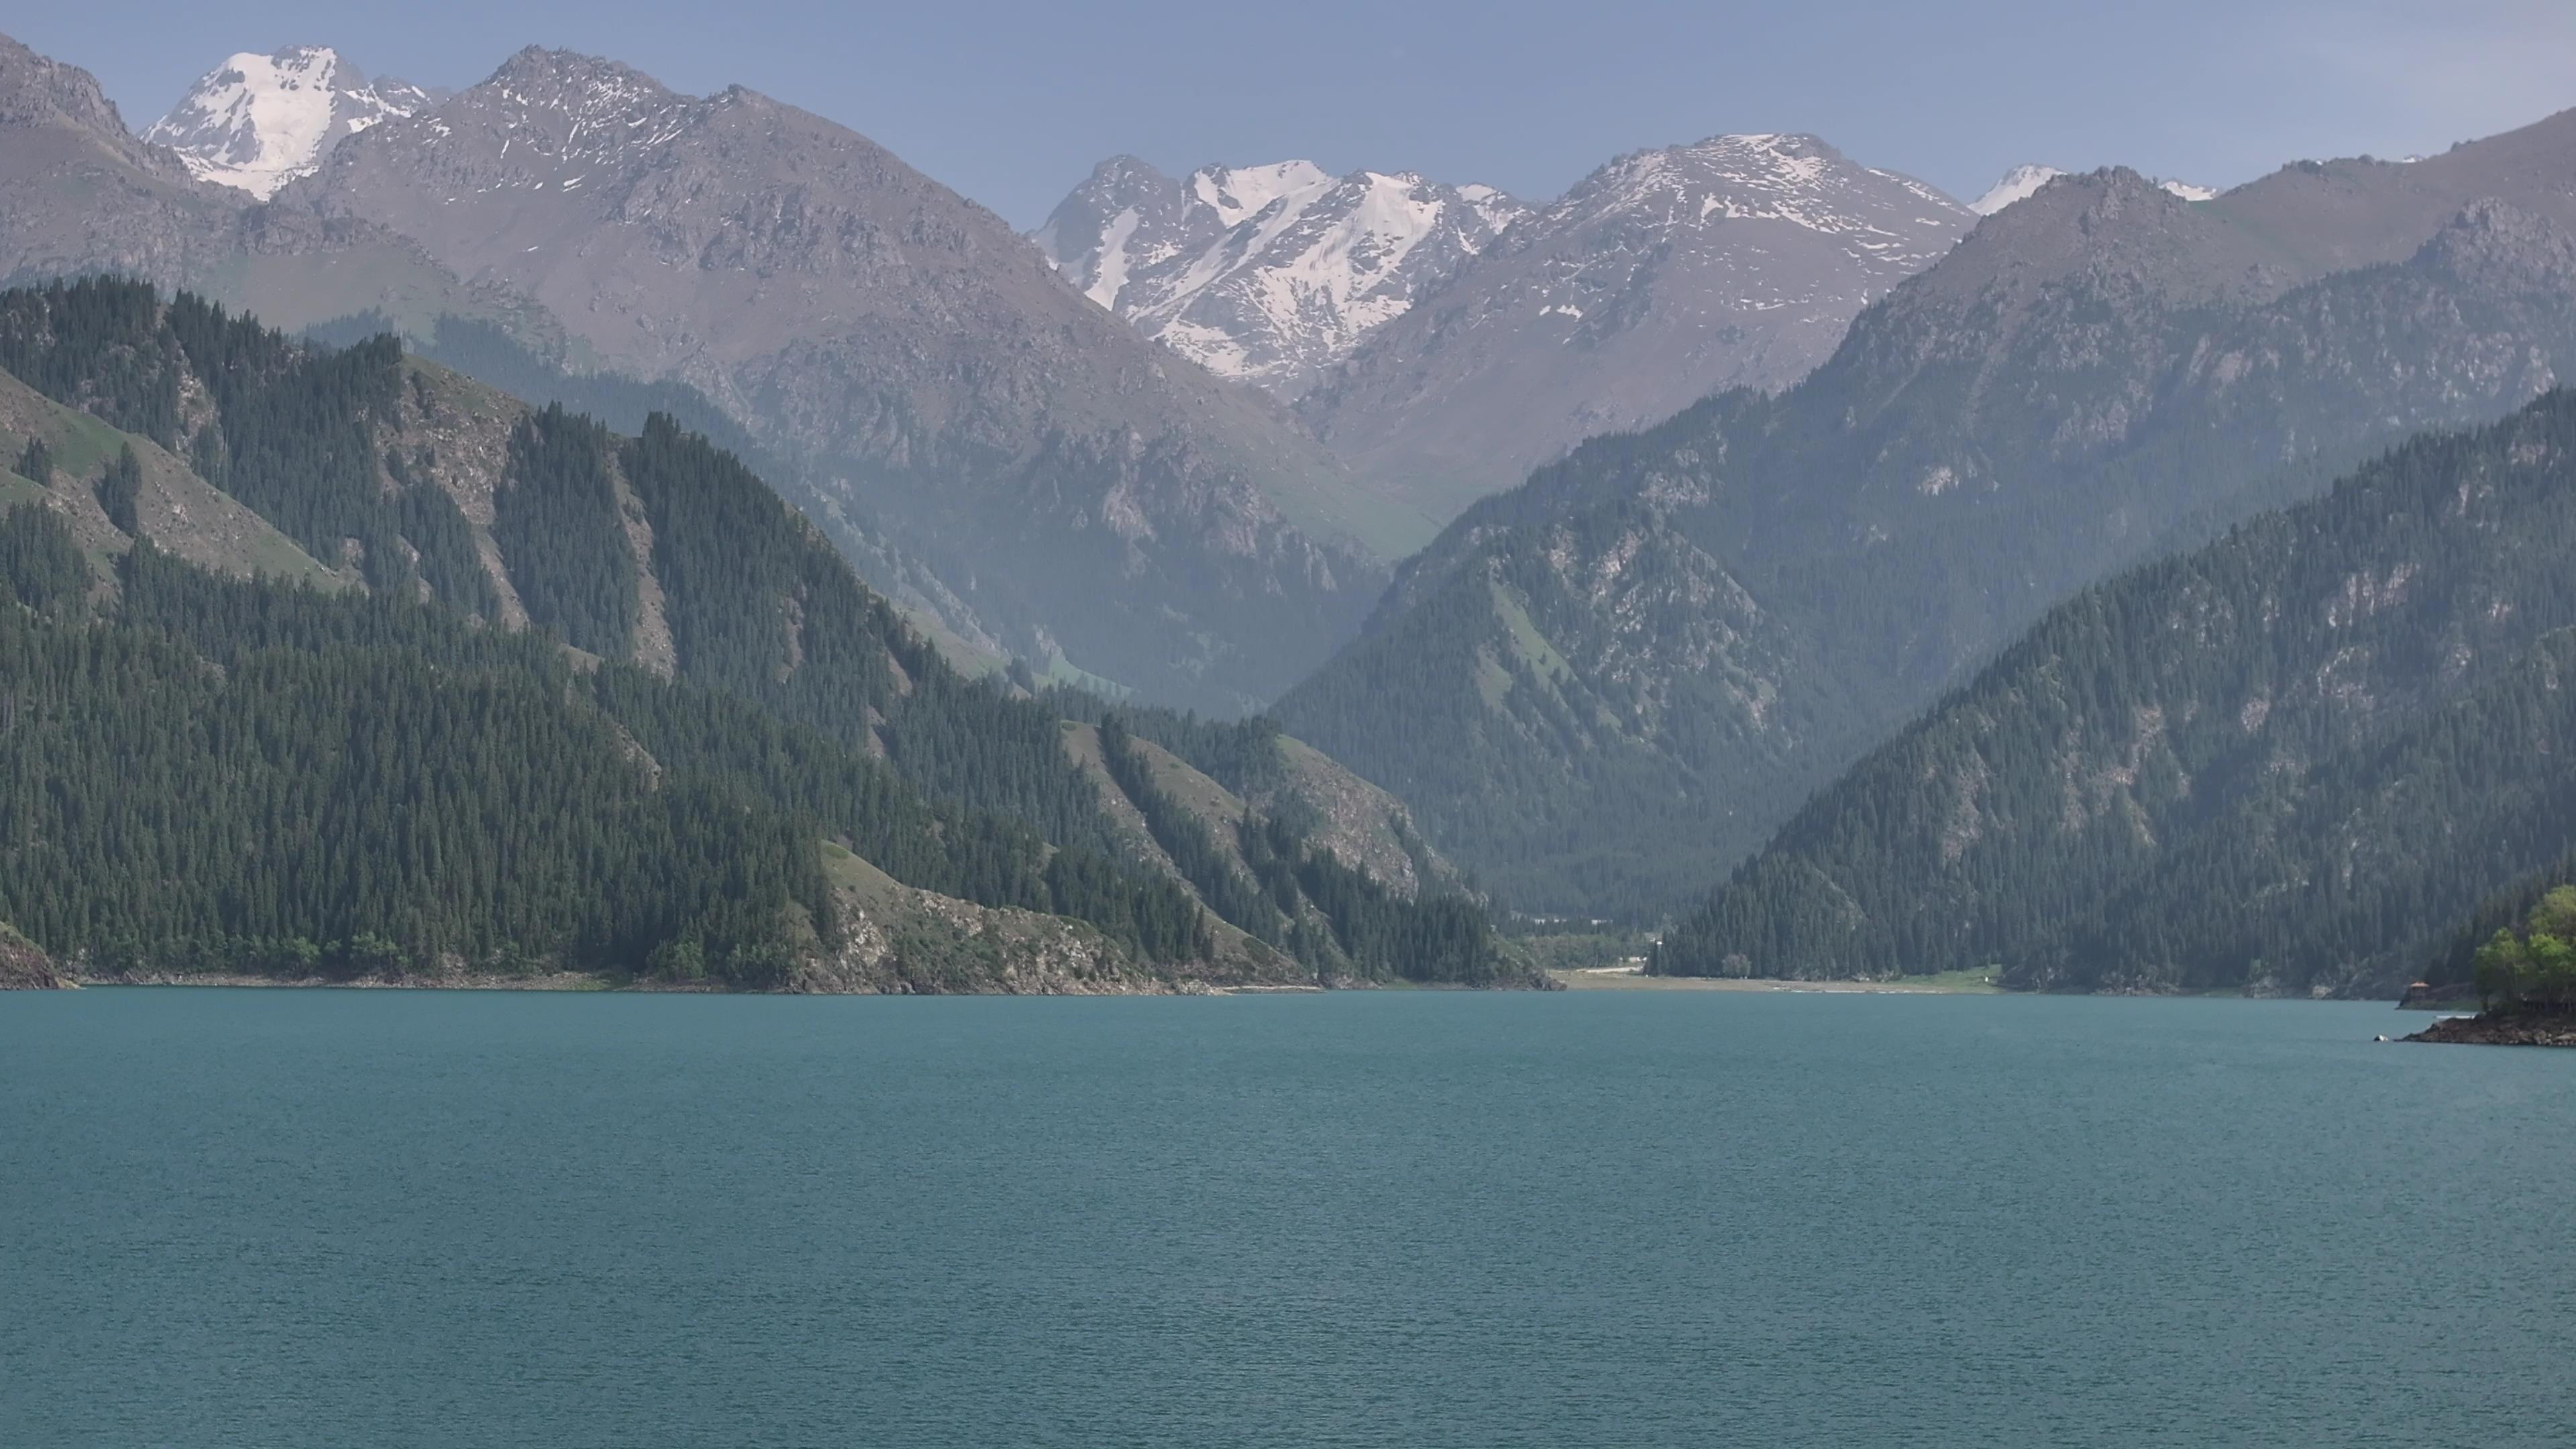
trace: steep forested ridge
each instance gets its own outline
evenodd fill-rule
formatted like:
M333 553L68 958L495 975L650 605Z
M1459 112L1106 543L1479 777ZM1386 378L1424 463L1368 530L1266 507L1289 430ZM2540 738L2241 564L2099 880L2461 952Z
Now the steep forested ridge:
M132 284L92 281L0 296L0 341L57 402L153 428L366 588L343 597L217 576L171 558L124 524L111 594L64 522L83 493L124 501L135 454L93 444L95 478L50 477L29 506L0 512L0 559L27 638L10 675L56 724L93 710L129 721L82 746L24 727L9 740L27 785L0 830L33 852L0 916L93 965L267 971L560 967L757 987L779 985L836 949L839 927L817 847L827 838L857 855L870 878L960 902L1078 920L1141 961L1205 972L1214 942L1190 890L1127 855L1045 701L958 674L740 461L659 415L628 439L554 405L534 411L406 358L389 337L342 349L303 347L184 295L164 305ZM1279 746L1271 729L1154 714L1158 726L1220 767L1252 774ZM149 909L105 867L142 840L177 863ZM126 790L109 765L134 750L156 763L152 788ZM132 657L103 676L64 663L97 645ZM1236 954L1217 972L1289 970L1285 957ZM949 979L911 964L896 972L915 989ZM222 724L212 740L179 727L185 719ZM405 719L390 735L372 725L379 709ZM36 790L59 767L72 786Z
M2576 394L2558 391L2489 429L2419 438L2358 472L2326 498L2252 521L2205 548L2130 572L2057 607L1990 666L1801 809L1774 841L1665 938L1655 969L1686 974L1869 976L2000 966L2007 982L2038 987L2378 992L2405 983L2494 884L2539 869L2576 846L2576 599L2566 565L2576 541Z

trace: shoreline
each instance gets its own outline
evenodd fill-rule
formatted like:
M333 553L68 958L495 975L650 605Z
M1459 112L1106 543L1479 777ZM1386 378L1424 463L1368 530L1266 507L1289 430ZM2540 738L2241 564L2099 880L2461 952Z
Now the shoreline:
M2461 1045L2576 1049L2576 1014L2523 1014L2496 1016L2483 1015L2442 1017L2422 1030L2397 1039L2404 1042Z
M295 979L232 975L126 977L65 977L59 990L104 989L242 989L300 991L482 992L680 996L772 997L1048 996L1057 997L1139 996L1250 996L1324 994L1326 988L1305 984L1223 984L1193 980L1172 981L1154 990L1064 992L966 992L783 990L736 991L696 984L643 981L616 981L574 973L553 973L535 977L476 976L410 980L301 978ZM1360 985L1339 990L1384 989Z
M1571 991L1629 991L1732 992L1808 994L1999 995L2009 994L1983 977L1931 977L1882 981L1712 977L1653 976L1631 967L1557 969L1547 973Z

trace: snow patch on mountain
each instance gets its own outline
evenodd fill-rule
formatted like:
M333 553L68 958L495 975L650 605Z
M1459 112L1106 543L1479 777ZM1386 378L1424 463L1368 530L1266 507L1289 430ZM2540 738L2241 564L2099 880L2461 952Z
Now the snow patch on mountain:
M2220 188L2209 187L2171 178L2158 178L2155 183L2169 193L2188 201L2197 202L2214 199L2221 194Z
M240 52L206 75L164 116L144 131L143 139L173 149L194 176L266 199L291 180L311 174L337 140L390 118L410 117L435 104L445 93L390 79L372 83L329 46L292 46L269 55Z
M1308 199L1333 183L1331 175L1308 160L1291 160L1270 165L1238 168L1206 167L1193 174L1188 183L1192 194L1215 212L1221 224L1230 228L1262 212L1275 201Z
M1969 203L1969 210L1980 216L1988 216L2035 193L2048 182L2067 173L2059 168L2043 165L2025 164L2015 167L1977 199Z

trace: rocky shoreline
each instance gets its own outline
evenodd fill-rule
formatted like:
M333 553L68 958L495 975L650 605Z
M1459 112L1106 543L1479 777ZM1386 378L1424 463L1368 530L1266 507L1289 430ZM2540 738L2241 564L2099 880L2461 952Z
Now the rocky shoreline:
M2473 1017L2452 1017L2438 1020L2422 1031L2400 1038L2405 1041L2450 1044L2557 1047L2576 1047L2576 1015L2528 1013L2501 1014L2489 1013Z

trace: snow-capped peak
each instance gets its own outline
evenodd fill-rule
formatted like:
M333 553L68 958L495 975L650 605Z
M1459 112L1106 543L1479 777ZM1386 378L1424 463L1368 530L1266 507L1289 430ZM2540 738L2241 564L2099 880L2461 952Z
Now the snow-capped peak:
M2189 202L2209 201L2221 194L2220 189L2171 178L2158 178L2155 183L2169 193Z
M201 79L171 111L144 132L144 140L173 148L195 176L266 199L291 180L312 173L337 140L389 118L407 117L431 106L443 95L397 80L372 83L329 46L292 46L269 55L238 53Z
M1989 216L2035 193L2048 182L2066 173L2059 168L2043 165L2025 164L2015 167L1977 199L1969 204L1970 210L1980 216Z
M1147 333L1213 370L1292 395L1529 210L1492 186L1450 187L1410 173L1359 171L1339 178L1305 159L1242 167L1207 166L1177 182L1132 157L1104 161L1034 235L1040 248L1076 286Z

